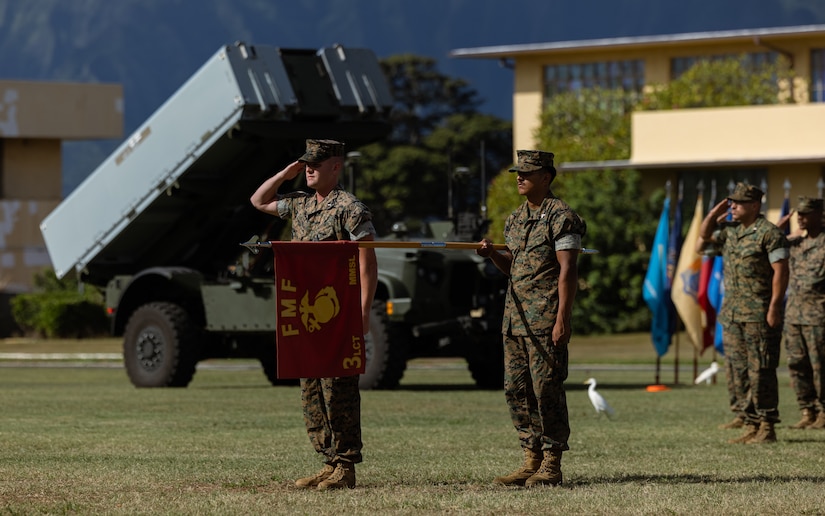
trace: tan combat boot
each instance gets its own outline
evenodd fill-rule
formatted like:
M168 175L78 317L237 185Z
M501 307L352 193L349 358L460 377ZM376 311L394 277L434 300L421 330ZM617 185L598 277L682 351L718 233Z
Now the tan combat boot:
M549 450L544 452L544 458L539 469L536 473L526 480L525 487L530 487L540 485L550 485L554 486L561 485L563 480L562 476L561 465L562 452L558 450Z
M516 485L520 486L524 485L526 480L536 473L542 463L542 457L541 452L537 452L529 449L524 449L525 460L523 466L507 475L498 477L494 479L494 483L501 485Z
M738 444L743 443L756 436L758 431L758 427L755 423L748 422L744 424L745 429L745 433L737 438L731 439L727 442L733 444Z
M820 412L817 416L815 421L806 428L808 429L825 429L825 412Z
M816 417L814 411L811 409L807 408L802 410L802 417L800 421L793 425L788 428L792 429L803 429L808 427L816 421Z
M326 490L348 488L354 488L356 483L355 464L346 462L338 462L335 466L334 470L330 476L319 483L317 487L318 490Z
M752 437L744 441L745 444L763 444L774 443L777 441L773 422L762 421L756 434Z
M299 488L314 488L321 482L327 479L334 471L334 467L330 464L326 464L317 474L307 477L301 478L295 481L295 486Z
M736 429L744 427L744 421L741 417L737 416L734 419L727 423L718 426L719 429Z

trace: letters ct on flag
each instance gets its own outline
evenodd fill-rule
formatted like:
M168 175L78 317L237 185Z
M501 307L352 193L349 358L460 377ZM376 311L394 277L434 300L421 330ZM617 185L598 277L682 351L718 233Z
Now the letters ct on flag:
M357 242L338 241L334 242L272 242L275 264L275 284L277 307L277 330L276 341L278 378L305 378L350 376L364 373L365 364L364 333L362 326L358 248Z

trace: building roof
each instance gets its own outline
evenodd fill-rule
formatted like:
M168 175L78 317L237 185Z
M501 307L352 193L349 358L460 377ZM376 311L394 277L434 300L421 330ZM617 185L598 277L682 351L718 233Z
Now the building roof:
M613 160L597 161L563 162L558 165L558 169L562 172L573 172L589 170L620 170L624 169L649 170L655 170L709 168L731 168L758 167L784 164L825 163L825 154L821 155L801 157L748 159L750 158L720 160L710 159L706 160L684 161L638 162L632 160Z
M598 50L608 47L612 49L624 48L628 49L642 47L673 45L689 43L700 43L737 42L754 41L757 45L763 40L774 38L825 36L825 25L815 25L793 26L753 29L702 32L646 36L624 37L526 44L492 46L454 49L448 54L452 57L465 58L504 58L524 55L560 53L572 51Z

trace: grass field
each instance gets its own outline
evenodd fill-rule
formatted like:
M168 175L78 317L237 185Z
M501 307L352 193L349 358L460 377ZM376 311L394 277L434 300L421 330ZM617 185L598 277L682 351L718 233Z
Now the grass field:
M315 472L320 466L303 431L297 387L270 387L255 363L219 361L200 369L187 389L134 389L116 362L0 362L0 514L668 514L823 514L822 487L825 480L825 431L793 431L786 427L799 419L786 371L780 370L782 424L777 445L750 446L725 443L739 432L716 429L728 419L724 378L715 385L689 386L689 372L670 391L651 393L643 388L652 381L652 370L634 357L637 352L651 363L652 351L621 339L594 344L582 338L571 364L568 393L572 433L569 451L564 456L565 487L528 489L495 487L490 479L514 469L522 458L500 392L476 390L461 360L413 360L399 390L363 392L364 463L359 465L357 489L334 492L302 491L291 486L294 478ZM599 379L599 390L617 410L616 420L596 419L582 383L589 375ZM44 343L1 342L0 353L22 344L30 351ZM120 344L113 341L94 352L109 353ZM58 343L64 353L77 343ZM75 352L92 352L88 343ZM669 383L672 367L664 375Z

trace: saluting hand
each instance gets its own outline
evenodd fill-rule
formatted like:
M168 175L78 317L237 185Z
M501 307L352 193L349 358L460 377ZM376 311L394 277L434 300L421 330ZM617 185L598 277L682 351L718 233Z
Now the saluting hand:
M286 180L290 180L293 179L305 171L306 167L305 163L298 161L294 161L282 170L281 172Z

